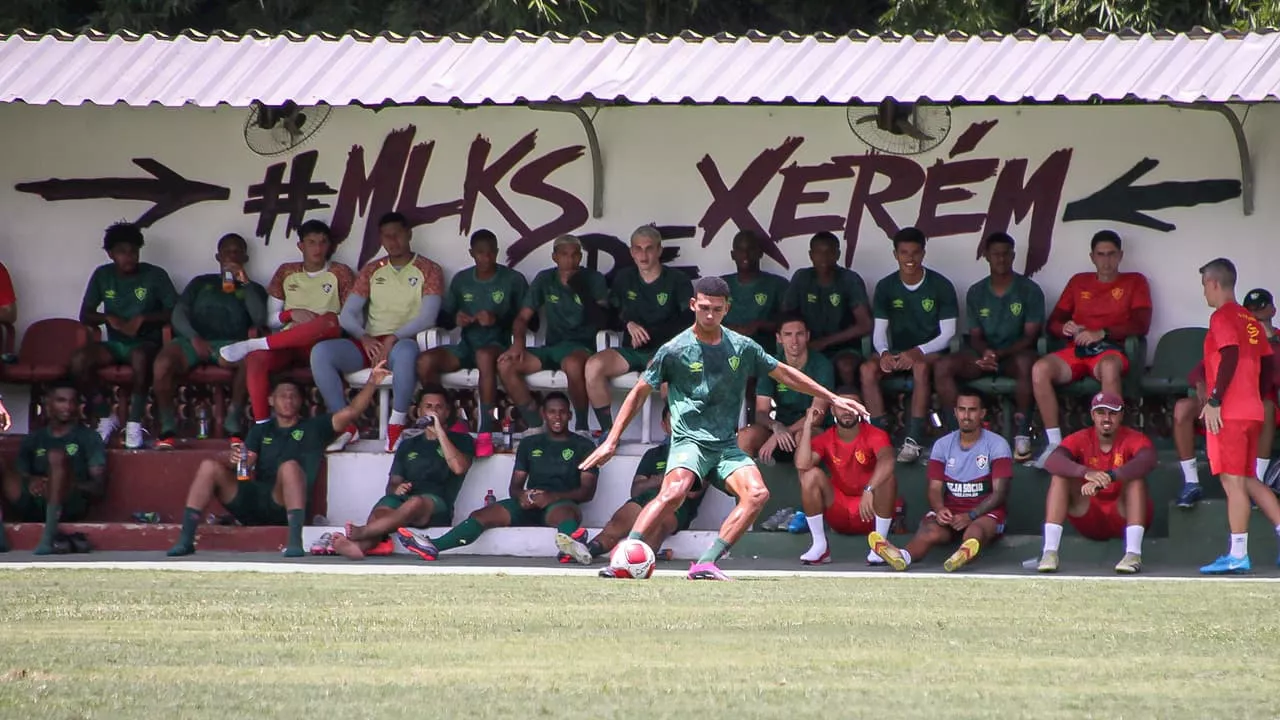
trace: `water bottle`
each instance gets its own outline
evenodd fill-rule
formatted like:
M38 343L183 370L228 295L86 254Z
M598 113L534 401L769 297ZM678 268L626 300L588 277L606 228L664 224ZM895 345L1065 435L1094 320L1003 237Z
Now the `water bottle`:
M497 500L493 490L489 489L484 499L483 503L486 507L493 504L497 502Z
M502 448L504 452L510 452L514 451L511 420L508 416L503 422L502 429Z
M197 407L196 414L198 429L197 437L201 440L209 439L209 412L207 406L202 403Z
M225 293L234 293L236 289L236 280L233 272L227 268L222 271L222 291Z
M237 437L232 439L231 444L233 448L239 448L240 454L236 469L237 475L237 480L244 482L250 480L249 463L248 453L241 439Z

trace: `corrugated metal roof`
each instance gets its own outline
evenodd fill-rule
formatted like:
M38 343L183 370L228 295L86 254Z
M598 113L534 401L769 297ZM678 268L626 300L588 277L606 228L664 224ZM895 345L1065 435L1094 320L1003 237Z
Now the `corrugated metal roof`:
M1038 102L1108 100L1246 102L1280 100L1280 32L1216 34L1198 30L1188 34L1089 33L879 36L782 35L643 37L581 35L448 36L414 35L277 36L251 35L14 34L0 40L0 102L83 104L246 106L253 101L376 105L425 103L466 105L585 100L642 103L825 103L876 102L882 99L985 102Z

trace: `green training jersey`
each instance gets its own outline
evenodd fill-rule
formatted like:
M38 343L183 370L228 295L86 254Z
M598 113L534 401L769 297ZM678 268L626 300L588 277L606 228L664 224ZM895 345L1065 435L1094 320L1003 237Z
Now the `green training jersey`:
M743 283L736 272L722 276L730 288L730 306L722 324L728 326L740 326L759 321L775 321L781 312L787 288L787 279L773 273L761 272L751 283ZM776 346L775 332L763 331L750 337L768 350Z
M659 349L641 378L656 391L667 382L673 442L685 440L712 447L734 443L747 381L752 376L762 377L773 371L779 363L754 340L723 327L721 341L713 346L700 342L691 328L683 331Z
M147 263L139 263L133 275L120 275L113 264L100 265L92 274L82 300L81 313L95 312L101 304L103 313L127 320L140 315L163 312L172 310L178 298L175 288L167 272L160 267ZM135 338L108 326L107 338L112 341L126 341L137 340L161 344L164 322L143 324Z
M940 322L945 319L955 319L958 315L958 301L953 284L944 276L931 269L926 269L923 278L915 290L907 288L896 271L881 279L876 286L872 310L876 319L888 319L889 351L895 353L904 352L933 340L941 333Z
M1002 350L1014 344L1024 336L1026 324L1043 324L1045 320L1045 300L1043 292L1038 284L1022 275L1014 274L1012 282L1002 295L996 295L991 286L990 276L973 284L967 291L966 304L967 318L972 327L980 328L987 343L993 350Z
M258 455L252 481L272 486L276 483L279 467L287 461L295 460L303 467L309 490L317 479L321 461L325 456L325 447L337 436L333 428L333 415L328 413L302 420L290 427L279 427L274 417L268 421L254 424L245 441L246 449Z
M813 400L811 396L797 391L775 380L767 375L758 380L757 395L773 398L775 405L775 420L788 426L803 418ZM823 353L810 351L804 365L800 370L820 385L829 388L835 388L835 372L833 363ZM779 363L784 360L779 356Z
M594 451L595 445L588 439L576 434L570 434L564 439L558 441L545 432L522 439L517 450L514 469L527 473L526 488L543 490L551 492L568 492L581 488L581 473L586 472L598 476L598 467L584 472L577 466Z
M485 310L494 314L497 319L496 325L486 327L474 322L461 330L461 341L473 348L491 345L509 346L511 342L511 329L513 321L521 308L528 285L523 275L505 266L499 265L491 278L484 280L478 279L474 266L457 273L452 279L442 304L442 314L452 319L459 311L473 316Z
M100 436L92 429L77 424L72 426L67 434L62 436L55 435L46 427L42 427L25 436L20 445L16 465L20 477L49 477L48 453L52 450L63 450L68 458L75 483L88 482L91 468L100 468L106 465L105 449Z
M635 475L644 477L665 476L668 456L670 449L670 438L662 443L649 449L645 452L636 468Z
M185 288L178 302L185 306L188 321L199 336L207 340L234 341L247 339L252 328L261 326L265 317L266 297L265 288L256 282L238 286L233 293L223 292L221 275L208 274L195 277ZM249 303L255 303L262 310L263 318L253 318L249 308Z
M603 275L593 269L581 267L572 278L575 285L581 286L585 292L581 294L560 282L557 268L549 268L538 273L525 296L523 307L545 312L545 345L550 346L565 342L573 342L594 348L596 341L596 333L604 328L588 322L584 303L607 303L608 295L607 283Z
M449 467L442 447L438 439L430 439L424 434L403 440L395 452L389 475L402 478L411 484L409 495L433 494L445 500L450 508L454 507L456 498L464 480L464 474L454 473ZM470 434L448 431L449 439L463 455L474 459L475 453L474 442Z
M622 323L635 322L647 330L650 339L643 349L654 350L692 323L692 311L688 308L693 292L690 278L683 271L663 266L657 279L650 283L645 282L636 267L630 266L617 271L610 289L610 305L617 310ZM632 347L631 335L625 331L622 335L623 347Z
M865 283L858 273L844 268L836 267L834 280L824 285L820 282L814 268L802 268L797 270L788 286L783 307L789 311L797 311L804 317L812 338L816 340L833 335L855 324L853 312L856 307L868 305L868 298ZM848 349L859 350L857 340L826 347L826 352Z

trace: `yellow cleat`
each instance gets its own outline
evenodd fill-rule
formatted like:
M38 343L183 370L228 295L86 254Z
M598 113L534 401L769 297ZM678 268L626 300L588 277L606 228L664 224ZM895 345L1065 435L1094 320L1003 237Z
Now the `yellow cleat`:
M1054 573L1058 571L1059 565L1059 556L1057 551L1047 551L1042 554L1037 568L1037 572L1044 573Z
M980 552L980 544L977 539L972 538L963 542L959 548L949 557L943 562L943 567L946 572L953 572L962 567L974 558Z
M1142 563L1142 558L1141 554L1126 552L1122 558L1115 567L1116 572L1122 574L1135 574L1141 571Z
M907 564L899 549L894 546L881 534L874 531L867 536L869 547L896 571L903 571L907 568Z

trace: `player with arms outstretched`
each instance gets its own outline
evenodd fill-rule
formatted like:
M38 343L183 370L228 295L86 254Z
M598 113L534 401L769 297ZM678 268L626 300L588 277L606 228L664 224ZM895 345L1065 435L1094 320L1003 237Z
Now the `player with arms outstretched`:
M836 395L796 369L779 363L751 339L721 326L729 305L729 285L720 277L703 277L696 282L690 306L695 315L695 323L658 349L649 365L620 408L618 418L602 443L579 467L584 470L604 465L616 452L620 436L653 390L667 382L672 427L671 449L660 493L643 508L628 537L641 540L652 526L680 506L695 483L710 481L739 501L724 522L714 543L689 569L689 579L730 580L715 563L747 531L770 496L757 466L736 444L737 418L748 378L766 374L793 389L825 400L835 409L867 415L863 405Z

